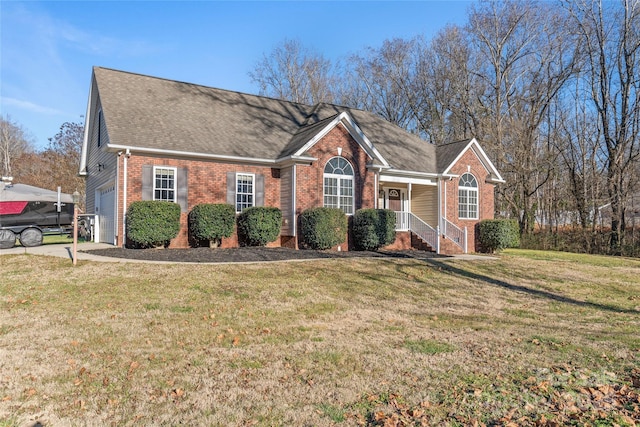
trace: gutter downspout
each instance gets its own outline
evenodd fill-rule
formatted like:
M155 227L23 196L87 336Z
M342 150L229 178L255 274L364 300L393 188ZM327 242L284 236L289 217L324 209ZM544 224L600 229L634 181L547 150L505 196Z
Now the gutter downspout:
M293 237L295 238L294 243L295 248L298 249L297 242L297 219L296 215L297 201L297 164L294 163L292 166L292 208L293 230Z
M115 200L115 205L114 226L113 231L115 235L113 236L112 243L114 244L118 243L121 248L123 243L117 239L118 233L119 224L118 219L119 206L118 202L120 175L119 177L120 167L120 162L119 160L123 152L118 152L116 160L116 174L114 182Z

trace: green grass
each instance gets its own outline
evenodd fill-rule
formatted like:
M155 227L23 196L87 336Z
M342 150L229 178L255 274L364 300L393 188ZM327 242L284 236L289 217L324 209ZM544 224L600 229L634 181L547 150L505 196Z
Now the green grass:
M549 419L558 425L633 425L627 420L638 416L637 385L640 380L640 264L637 260L546 252L509 250L492 260L465 261L440 257L424 261L409 259L351 259L250 265L104 264L81 261L73 269L66 260L30 255L2 255L0 273L0 335L2 339L0 373L0 426L33 424L35 415L44 425L89 424L140 425L196 424L201 425L392 425L393 420L404 420L405 425L538 425Z

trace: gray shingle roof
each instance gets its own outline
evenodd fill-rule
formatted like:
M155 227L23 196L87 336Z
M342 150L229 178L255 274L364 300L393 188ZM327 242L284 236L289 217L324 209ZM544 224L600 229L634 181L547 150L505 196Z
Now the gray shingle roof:
M110 144L158 150L275 160L290 155L298 150L338 114L347 111L373 145L394 169L427 173L436 173L441 162L436 163L436 147L392 124L373 113L330 104L305 105L269 98L114 70L94 66L94 73Z
M473 140L469 139L464 139L466 140L462 140L444 144L437 146L436 152L437 154L437 168L439 172L444 172L469 144Z

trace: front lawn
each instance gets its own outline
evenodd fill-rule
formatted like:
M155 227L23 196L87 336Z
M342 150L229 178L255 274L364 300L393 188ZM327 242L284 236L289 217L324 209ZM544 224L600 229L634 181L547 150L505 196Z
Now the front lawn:
M640 264L638 260L531 251L510 250L493 260L358 258L242 265L121 264L81 262L74 268L64 259L26 255L3 255L0 262L0 426L42 425L256 425L260 426L341 425L636 425L640 420Z

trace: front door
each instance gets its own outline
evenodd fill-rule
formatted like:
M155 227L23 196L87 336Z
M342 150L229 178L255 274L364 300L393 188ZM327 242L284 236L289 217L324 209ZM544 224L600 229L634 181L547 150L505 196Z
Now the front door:
M396 229L400 230L404 230L408 229L408 217L406 214L407 209L406 196L406 189L390 188L385 190L385 194L386 198L385 203L385 207L390 210L396 212Z

